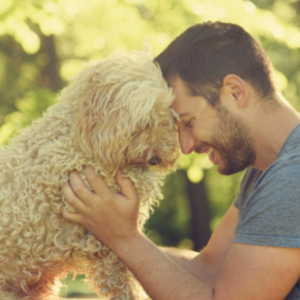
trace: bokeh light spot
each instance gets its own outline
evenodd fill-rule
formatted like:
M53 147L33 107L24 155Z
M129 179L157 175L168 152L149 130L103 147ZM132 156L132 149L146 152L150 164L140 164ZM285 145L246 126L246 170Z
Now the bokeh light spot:
M188 177L191 182L196 183L200 182L203 179L204 173L200 166L196 165L192 165L188 168L187 175Z
M245 1L243 4L244 11L249 14L254 14L256 10L256 6L250 1Z

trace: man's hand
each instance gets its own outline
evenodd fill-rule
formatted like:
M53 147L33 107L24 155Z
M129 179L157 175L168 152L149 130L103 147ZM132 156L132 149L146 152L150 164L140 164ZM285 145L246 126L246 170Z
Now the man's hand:
M116 180L121 189L121 194L117 194L112 191L101 176L96 174L92 167L88 166L85 169L86 176L94 191L94 193L87 188L78 172L74 170L70 175L70 182L63 185L63 193L67 201L72 207L76 209L77 213L72 213L64 209L62 215L69 221L83 225L85 227L100 240L104 242L109 246L113 248L119 243L128 241L132 237L139 231L138 226L139 198L136 190L132 182L129 178L122 177L122 172L119 170L116 175Z

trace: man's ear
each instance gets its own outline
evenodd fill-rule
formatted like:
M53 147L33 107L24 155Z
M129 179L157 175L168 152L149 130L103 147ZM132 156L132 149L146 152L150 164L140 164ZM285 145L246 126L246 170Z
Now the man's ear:
M228 95L227 99L229 99L233 102L235 103L237 108L240 108L244 107L247 101L248 97L248 91L244 80L238 76L233 74L227 74L223 79L223 81L222 92L227 94Z

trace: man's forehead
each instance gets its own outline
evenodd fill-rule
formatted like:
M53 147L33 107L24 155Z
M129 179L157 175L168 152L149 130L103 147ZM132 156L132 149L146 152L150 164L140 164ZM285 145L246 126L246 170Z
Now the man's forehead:
M188 91L186 86L185 84L179 76L174 76L176 77L172 77L168 82L168 86L172 89L172 93L174 94L175 98L173 102L172 106L177 105L174 103L182 102L186 102L187 99L192 98Z
M171 107L176 113L180 119L184 117L192 117L196 114L201 114L202 110L205 109L206 100L199 96L191 96L187 91L186 86L179 76L170 79L168 83L169 87L172 88L173 93L175 96L175 98L171 106Z
M190 113L181 113L183 114L179 114L179 116L180 118L190 115Z

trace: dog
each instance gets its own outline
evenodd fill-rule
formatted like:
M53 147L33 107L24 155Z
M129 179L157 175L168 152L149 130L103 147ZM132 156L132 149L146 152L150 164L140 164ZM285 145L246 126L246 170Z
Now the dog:
M177 129L174 120L178 120L178 115L170 109L174 96L164 79L158 66L154 64L148 51L134 51L128 54L116 54L97 62L85 65L84 69L71 79L69 85L58 95L58 103L50 107L42 117L23 130L11 141L10 145L1 148L0 156L0 300L42 300L56 299L54 289L57 279L66 276L67 272L85 273L97 293L113 300L143 299L144 292L135 278L109 247L97 239L82 226L66 221L61 214L64 207L71 210L63 197L62 186L68 179L69 173L76 169L88 185L82 167L89 165L102 175L111 189L116 192L121 192L115 180L115 173L120 169L132 180L138 192L140 201L139 226L143 227L150 213L161 197L160 189L164 176L175 169L176 162L180 154Z

